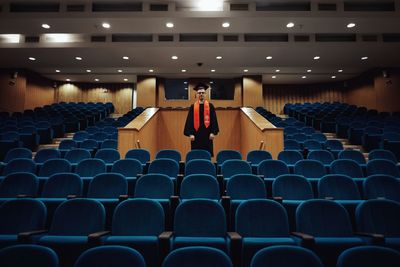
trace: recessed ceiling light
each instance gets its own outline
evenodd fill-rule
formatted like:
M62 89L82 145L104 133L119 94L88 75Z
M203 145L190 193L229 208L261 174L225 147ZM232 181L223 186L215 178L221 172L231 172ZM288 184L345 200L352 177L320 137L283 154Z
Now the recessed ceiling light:
M102 22L102 27L108 29L112 26L108 23L104 22L103 24Z
M308 78L305 76L300 77L303 79L304 79Z
M81 61L82 59L82 57L77 57L79 56L75 57L76 60Z
M307 70L308 74L309 73L313 71L310 69Z
M60 70L58 69L55 70L56 73L60 73Z
M176 56L171 56L171 59L176 60L179 58Z
M184 72L182 73L186 72L186 69L182 69L181 72Z
M86 72L91 73L91 70L89 69L87 69Z
M130 58L127 56L123 56L122 59L124 60L128 60Z
M272 56L267 56L266 58L267 60L271 60L272 58Z
M221 60L222 58L222 56L216 56L217 61L218 60Z
M280 69L276 69L275 72L280 72Z
M32 61L35 61L37 59L34 57L29 57L28 59Z
M100 80L97 78L95 78L94 81L98 82Z
M128 79L126 78L124 78L124 81L128 81Z
M270 78L275 79L276 79L276 76L275 75Z
M347 23L347 28L352 28L356 26L356 24L354 23L349 23L348 25Z
M314 56L313 60L314 59L315 60L319 60L320 58L320 56Z
M167 28L173 28L174 26L175 25L171 22L167 22L166 25Z
M45 29L50 29L50 25L48 24L42 24L41 27Z
M214 82L212 81L210 81L210 84L214 84Z
M66 80L67 82L71 81L68 77Z
M153 69L149 69L149 73L150 71L151 73L155 71Z
M343 72L343 69L339 69L338 71L339 73Z
M287 28L291 28L295 26L296 25L292 22L289 22L286 26Z
M215 72L216 70L215 69L211 69L211 72Z
M244 69L243 72L248 72L248 69Z
M330 77L333 79L335 79L337 77L334 75Z
M124 71L120 69L116 71L120 72L118 73L122 73Z
M185 81L184 80L184 84L187 84L189 82Z
M367 60L368 58L369 57L365 56L360 59L362 60Z
M230 23L228 22L224 22L223 24L222 22L222 27L226 28L230 27Z

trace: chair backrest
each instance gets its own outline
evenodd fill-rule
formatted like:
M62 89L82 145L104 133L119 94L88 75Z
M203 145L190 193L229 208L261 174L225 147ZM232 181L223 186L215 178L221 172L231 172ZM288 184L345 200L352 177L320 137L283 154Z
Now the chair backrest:
M312 150L314 151L310 151L307 157L307 159L310 159L319 161L325 165L327 165L331 164L331 162L335 160L335 158L333 154L329 151L325 150Z
M36 172L36 166L35 162L31 159L27 159L23 158L19 159L18 158L10 161L7 164L4 168L2 173L4 176L17 172L27 172L35 174Z
M98 174L105 173L106 171L106 165L104 161L100 159L99 159L87 158L89 159L85 159L78 163L75 172L76 173L82 177L93 177Z
M354 180L350 177L345 175L337 174L332 174L323 176L318 182L318 190L319 198L333 197L333 199L338 200L360 200L361 198L357 185Z
M185 175L198 174L206 174L214 176L216 176L216 170L215 166L210 160L202 159L193 159L186 163L185 168Z
M296 163L294 167L294 173L300 175L302 175L307 178L319 178L323 177L326 173L326 170L322 163L318 161L306 159L307 160L301 160Z
M226 237L226 216L224 210L220 204L212 200L200 199L193 199L180 203L176 209L174 223L174 232L176 236L197 237Z
M357 247L350 248L341 253L337 261L337 267L374 267L378 266L383 267L397 267L400 261L400 253L396 250L384 247L376 246L361 246Z
M392 176L386 175L378 174L369 176L364 180L363 185L364 199L372 199L383 198L392 200L400 202L400 182L398 178Z
M51 249L47 247L36 245L29 244L23 245L16 245L7 247L0 250L0 263L4 266L19 266L42 267L59 267L59 260L57 254Z
M119 173L125 176L126 177L136 177L137 175L142 173L142 165L140 161L135 159L122 159L115 161L112 167L111 172L115 173Z
M391 161L395 163L396 164L398 163L397 159L395 155L392 151L381 149L374 149L369 153L368 158L369 160L380 159L386 159Z
M131 158L139 160L142 164L146 164L149 160L150 162L150 153L148 150L144 149L131 149L126 153L125 158Z
M307 200L299 205L296 211L296 230L317 237L346 237L353 236L353 231L349 216L345 208L341 205L333 201L327 200L314 199L312 200Z
M61 158L60 150L48 148L50 149L42 149L37 152L34 158L34 161L37 163L43 163L48 160L50 159L54 159Z
M80 145L80 148L84 149L91 150L97 149L99 145L97 141L93 139L88 139L84 140Z
M177 176L179 172L179 165L175 160L164 158L160 158L162 159L156 159L151 162L148 169L148 173L163 174L168 175L168 176L173 178L177 177Z
M69 195L74 195L78 196L78 197L82 195L83 183L79 175L71 173L58 173L50 176L46 181L43 187L43 190L40 197L47 198L65 198Z
M39 176L42 177L48 177L54 174L59 173L66 173L71 172L72 168L70 163L67 160L59 158L55 158L57 159L50 159L46 161L40 169L39 172Z
M353 178L360 178L364 177L364 175L361 167L356 161L349 159L340 159L333 161L330 166L330 172L331 174L335 174L346 175Z
M304 149L313 150L320 150L322 149L322 145L319 141L313 140L308 140L304 141L303 145Z
M59 145L59 149L69 149L76 148L78 147L77 143L73 140L68 139L66 140L62 140Z
M187 164L190 160L199 159L203 159L211 161L211 155L209 151L201 149L195 149L188 151L188 153L186 155L186 162Z
M278 246L267 247L260 250L255 254L251 263L250 267L284 267L288 266L305 267L324 267L321 261L315 253L305 248L294 246L286 246L282 245Z
M18 233L36 230L43 230L45 226L47 211L46 207L41 201L34 199L13 199L4 202L0 207L0 235L17 235Z
M301 150L302 148L301 149L301 144L297 141L293 139L288 139L284 140L284 149L287 150Z
M297 162L303 159L303 156L299 151L295 150L283 150L285 151L281 151L278 155L278 160L280 160L286 163L287 164L293 164L293 165Z
M235 222L236 232L240 234L243 237L289 237L289 228L288 217L285 208L280 204L273 200L261 199L254 199L242 202L238 207L236 213Z
M10 150L9 150L6 155L4 159L4 162L7 163L12 160L15 159L22 159L20 158L27 159L32 159L32 151L26 148L14 148Z
M66 153L64 158L70 162L71 163L76 164L85 159L91 158L91 156L90 152L85 149L71 149Z
M113 149L109 149L105 148L106 149L100 149L96 152L95 157L96 158L101 159L106 163L113 163L118 160L120 159L120 155L118 151L118 150Z
M349 150L344 150L339 153L338 155L338 159L350 159L355 161L360 164L366 164L366 162L365 158L361 152L357 150L353 150L347 149Z
M229 257L222 251L218 249L210 247L199 246L190 247L180 248L172 251L165 259L163 263L162 267L205 267L203 266L212 267L233 267L232 263Z
M241 160L242 158L242 156L240 152L235 150L222 150L218 152L217 157L217 163L218 165L222 165L224 161L231 159L237 159Z
M174 193L174 184L170 177L166 175L162 174L147 174L140 177L137 181L135 186L135 190L134 194L135 198L140 198L161 199L169 199Z
M332 150L343 150L344 148L342 143L338 140L332 139L334 140L327 140L324 145L325 147L326 148Z
M231 199L237 200L241 200L261 198L266 198L266 191L264 181L259 177L255 175L251 174L236 174L231 177L227 182L226 187L226 194L231 197Z
M326 140L327 142L327 136L326 138L325 134L321 133L314 133L311 135L311 139L324 143Z
M224 179L228 179L234 175L239 174L251 174L252 172L251 167L249 163L243 160L232 159L232 160L225 160L221 167L221 174L223 175Z
M220 193L219 186L218 182L215 177L207 174L193 174L185 177L182 181L180 191L180 199L186 199L201 198L218 200L220 197Z
M172 149L165 149L158 151L155 158L158 159L166 158L167 159L171 159L175 161L179 164L179 163L181 160L181 156L179 151Z
M132 248L124 246L111 245L102 246L91 248L85 251L80 255L75 264L74 267L90 267L94 266L101 267L111 266L126 267L146 267L146 265L143 256L139 252Z
M257 164L259 164L261 161L269 159L272 159L272 156L270 152L263 150L251 150L253 151L249 151L247 155L247 161L251 163L252 165Z
M86 236L91 233L98 232L104 230L105 220L105 209L101 203L92 199L72 199L65 201L59 205L54 214L51 226L49 232L50 235L79 236Z
M117 150L118 148L118 142L117 140L107 139L103 141L101 145L101 149L113 149Z
M289 169L285 162L284 162L280 160L265 160L261 162L257 168L257 174L262 175L266 178L275 178L280 175L287 174L289 174Z
M398 178L400 177L400 173L398 168L397 168L396 164L389 160L383 159L376 159L368 161L367 166L367 174L368 176L377 174L381 174L390 175Z
M292 174L284 174L286 175L281 175L276 178L273 182L272 187L272 191L273 197L281 197L285 200L305 200L314 198L312 188L310 183L304 176Z
M35 174L30 173L26 172L15 172L5 176L3 180L0 184L0 198L14 198L20 195L27 195L31 197L35 197L37 195L39 184L38 180Z
M148 199L136 198L121 202L116 208L114 212L112 226L112 235L117 236L157 236L163 232L165 227L164 226L165 221L163 208L162 208L161 204L154 200Z
M117 199L121 195L126 195L128 191L128 184L126 178L122 174L114 173L104 173L96 175L90 182L88 190L87 197L92 198L112 198Z
M89 133L85 131L78 131L80 132L76 132L73 137L73 140L79 142L83 141L84 140L89 138Z

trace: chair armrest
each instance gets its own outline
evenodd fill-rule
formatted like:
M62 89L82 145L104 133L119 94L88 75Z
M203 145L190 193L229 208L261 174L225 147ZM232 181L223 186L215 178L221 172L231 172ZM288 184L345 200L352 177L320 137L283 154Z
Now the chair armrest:
M380 245L384 244L385 240L385 236L382 234L373 233L361 232L356 232L355 235L356 235L369 238L371 239L372 244L376 245Z
M19 233L17 238L19 242L24 243L31 242L34 235L38 235L43 234L48 232L48 230L34 230L36 231L31 231L23 232Z
M334 200L334 197L328 196L327 196L323 199L328 200Z
M275 196L277 197L273 197L273 200L281 204L283 203L283 197L279 196Z
M111 233L110 231L100 231L98 232L92 233L88 235L88 243L92 245L101 245L101 237L102 237Z
M73 199L79 197L76 195L67 195L67 199Z
M161 233L158 237L158 239L163 240L168 240L173 236L173 232L171 231L165 231Z
M227 236L233 241L241 240L242 238L240 234L236 232L227 232Z
M119 195L119 199L118 197L119 202L121 202L128 199L129 197L129 195Z
M230 216L231 198L230 196L223 196L225 195L221 196L221 204L225 212L226 216L226 220L230 225Z
M257 176L261 178L262 179L264 179L264 175L258 174Z
M296 237L301 239L302 246L306 247L307 248L312 248L314 246L315 242L314 236L310 235L300 232L291 232L291 236L292 235Z
M160 262L159 262L161 265L162 258L163 260L170 250L170 241L173 235L173 232L171 231L164 231L158 236L159 244L159 248Z
M240 264L242 261L241 257L242 243L242 238L239 233L235 232L227 232L227 235L231 242L230 241L230 246L232 261L233 262L235 267L238 266L240 266Z
M184 176L183 174L178 174L176 178L177 179L176 182L176 191L179 196L180 194L180 190L181 184L183 180Z

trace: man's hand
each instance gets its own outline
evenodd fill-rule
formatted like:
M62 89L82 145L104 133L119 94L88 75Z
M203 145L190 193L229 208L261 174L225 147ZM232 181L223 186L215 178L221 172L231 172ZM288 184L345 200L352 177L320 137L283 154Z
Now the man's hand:
M209 140L213 140L215 136L214 135L213 133L210 133L209 138Z
M191 135L189 136L191 141L194 141L195 140L195 136L193 135Z

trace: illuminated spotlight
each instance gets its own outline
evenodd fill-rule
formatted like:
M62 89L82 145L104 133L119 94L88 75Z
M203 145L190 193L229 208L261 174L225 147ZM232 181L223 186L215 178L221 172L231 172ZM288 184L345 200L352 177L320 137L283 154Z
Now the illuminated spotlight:
M166 25L167 28L173 28L174 26L175 25L171 22L167 22Z
M347 23L347 28L352 28L356 26L356 24L354 23L349 23L348 25Z
M123 56L122 59L125 60L129 60L129 57L127 56Z
M103 24L102 22L102 27L108 29L112 26L108 23L104 22Z
M226 28L230 27L230 23L228 22L224 22L223 24L222 22L222 27Z
M289 22L286 26L287 28L291 28L295 26L296 25L292 22Z
M320 56L314 56L313 60L314 59L315 60L319 60L320 58Z
M50 25L48 24L42 24L41 27L45 29L50 29Z
M79 56L75 57L76 60L81 61L82 59L82 57L77 57Z
M35 61L37 59L34 57L29 57L28 59L31 61Z
M171 59L176 60L178 59L178 57L174 55L175 56L171 56Z

